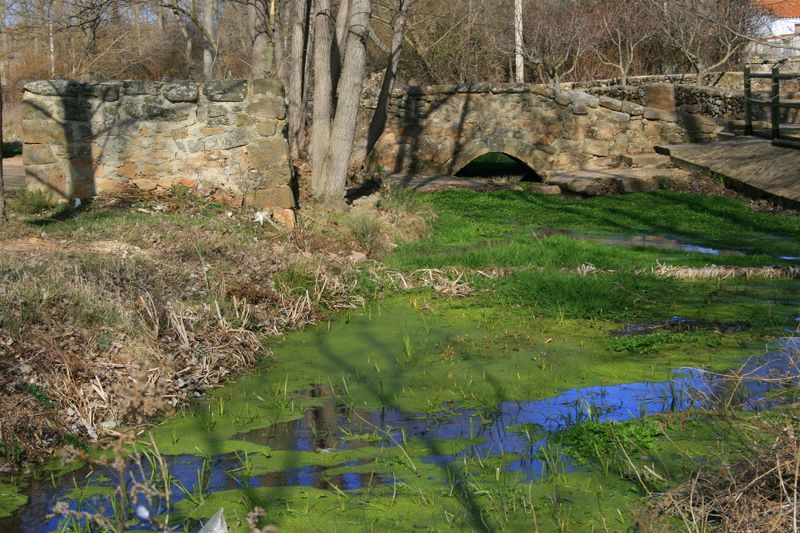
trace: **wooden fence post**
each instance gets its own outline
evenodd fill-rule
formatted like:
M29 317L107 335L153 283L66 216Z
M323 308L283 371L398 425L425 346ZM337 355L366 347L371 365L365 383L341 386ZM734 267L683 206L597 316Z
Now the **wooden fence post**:
M771 97L770 101L771 113L771 119L772 139L780 139L780 89L779 68L773 68L772 71Z
M745 115L745 135L749 136L753 136L752 113L752 103L751 101L752 97L751 80L750 76L751 72L751 67L747 66L744 69L744 83Z

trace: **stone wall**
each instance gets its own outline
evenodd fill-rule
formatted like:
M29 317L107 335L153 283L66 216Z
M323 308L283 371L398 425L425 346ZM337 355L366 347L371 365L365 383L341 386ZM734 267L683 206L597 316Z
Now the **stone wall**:
M574 169L597 170L616 167L624 155L652 152L655 145L685 142L688 136L676 113L646 107L633 103L576 91L556 91L540 85L482 85L411 87L393 94L386 130L367 161L372 168L391 173L454 174L476 158L489 152L503 152L523 162L537 172Z
M60 79L26 84L23 97L23 156L29 187L48 190L63 198L83 198L102 193L112 193L128 185L147 191L181 186L234 205L251 205L261 208L291 208L295 205L286 140L284 136L286 113L282 85L275 80L224 80L207 83L130 81L101 83L88 83Z

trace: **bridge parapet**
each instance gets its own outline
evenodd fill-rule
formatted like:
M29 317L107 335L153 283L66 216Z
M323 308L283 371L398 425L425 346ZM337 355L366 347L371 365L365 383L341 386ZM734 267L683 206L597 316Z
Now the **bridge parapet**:
M687 130L675 112L645 107L635 103L578 91L558 91L542 85L492 84L457 85L412 87L393 93L386 128L370 156L368 164L385 172L433 175L453 175L476 158L490 152L503 152L523 162L538 173L555 170L602 170L618 166L622 157L651 151L655 145L680 143L689 140Z

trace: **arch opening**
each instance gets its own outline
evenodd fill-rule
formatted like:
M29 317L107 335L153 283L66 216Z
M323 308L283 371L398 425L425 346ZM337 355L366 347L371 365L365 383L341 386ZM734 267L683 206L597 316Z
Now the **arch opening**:
M488 152L474 159L455 173L455 176L461 177L503 179L510 181L523 181L527 182L538 181L542 181L541 176L533 169L524 162L519 159L502 152Z

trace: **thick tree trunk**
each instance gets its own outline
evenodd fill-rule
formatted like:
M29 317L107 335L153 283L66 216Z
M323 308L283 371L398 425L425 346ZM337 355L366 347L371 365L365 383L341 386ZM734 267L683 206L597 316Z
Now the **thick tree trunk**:
M205 45L203 49L203 76L206 81L214 79L215 47L214 38L215 40L214 23L214 0L204 0L203 15L203 25Z
M267 2L259 0L259 4L254 3L248 4L248 18L251 43L251 79L260 79L273 75L274 47L271 32L272 17Z
M318 197L323 193L325 160L330 142L332 104L331 55L330 0L317 0L314 21L315 30L314 49L314 95L313 118L310 146L310 152L312 168L312 189L314 196Z
M359 108L366 61L366 45L369 33L369 26L371 15L371 0L352 0L350 8L350 22L345 57L337 92L339 97L337 108L331 131L331 139L325 172L325 184L322 197L329 203L343 203L348 169L355 133L358 109Z
M252 48L251 59L251 76L254 80L271 76L273 72L273 67L274 49L273 44L266 32L260 31L255 37Z
M333 87L338 87L339 79L342 67L347 40L350 12L350 4L351 0L340 0L336 21L336 34L331 53L331 75ZM337 95L334 94L334 106Z
M8 220L5 203L5 193L4 174L2 162L2 148L4 143L3 120L3 87L2 82L5 80L0 80L0 219L6 221Z
M290 151L290 157L294 160L299 159L301 148L303 144L304 116L303 103L304 85L306 32L308 15L306 8L308 4L306 0L293 0L292 27L292 38L289 62L289 77L287 89L288 109L288 132Z
M377 106L370 123L367 142L367 154L371 151L377 141L383 133L388 115L388 106L395 80L398 71L402 47L405 36L405 30L410 0L400 0L398 8L393 21L393 34L391 47L387 65L378 99Z
M523 56L524 46L522 8L522 0L515 0L514 30L515 40L515 64L516 82L521 84L525 82L524 60Z

